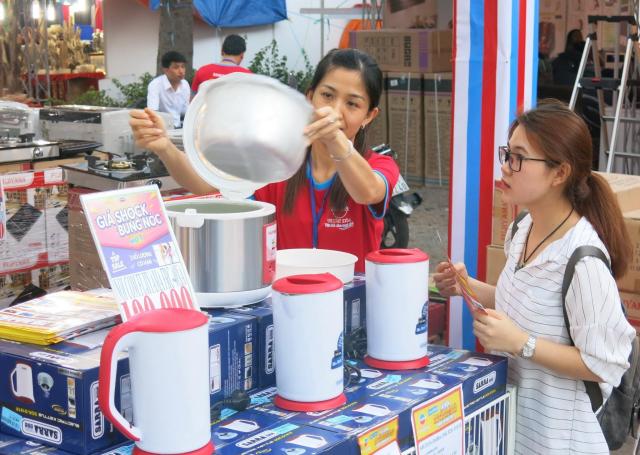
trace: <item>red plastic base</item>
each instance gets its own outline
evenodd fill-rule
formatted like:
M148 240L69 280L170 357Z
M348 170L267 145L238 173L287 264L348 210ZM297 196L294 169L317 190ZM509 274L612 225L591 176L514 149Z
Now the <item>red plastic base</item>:
M424 368L429 364L430 360L428 356L416 360L404 361L389 361L379 360L367 355L364 358L364 362L369 366L379 369L388 370L408 370Z
M194 451L186 452L179 454L172 454L175 455L209 455L214 454L215 450L212 442L210 442L201 448ZM141 449L136 445L133 450L133 455L166 455L166 453L162 454L158 453L153 453L145 451Z
M316 412L328 410L336 408L346 403L346 397L344 393L342 393L334 398L328 400L315 402L303 402L288 400L278 395L277 394L274 400L274 404L278 407L286 410L300 412Z

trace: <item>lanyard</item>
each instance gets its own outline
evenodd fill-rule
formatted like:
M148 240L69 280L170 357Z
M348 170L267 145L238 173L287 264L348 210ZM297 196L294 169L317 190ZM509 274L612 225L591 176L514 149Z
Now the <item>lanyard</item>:
M312 248L318 248L318 232L319 224L325 209L328 196L337 174L335 174L331 177L329 186L327 188L323 197L321 205L318 209L316 206L316 201L315 194L316 188L311 169L311 157L309 156L307 163L307 177L309 181L309 191L312 220Z

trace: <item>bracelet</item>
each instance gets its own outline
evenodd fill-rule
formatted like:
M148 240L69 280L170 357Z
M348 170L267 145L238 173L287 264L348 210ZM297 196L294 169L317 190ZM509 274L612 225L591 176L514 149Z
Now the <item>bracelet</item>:
M347 153L347 154L342 157L337 157L331 153L330 156L335 162L340 162L344 161L352 155L355 149L355 148L352 143L350 143L350 147L348 152Z

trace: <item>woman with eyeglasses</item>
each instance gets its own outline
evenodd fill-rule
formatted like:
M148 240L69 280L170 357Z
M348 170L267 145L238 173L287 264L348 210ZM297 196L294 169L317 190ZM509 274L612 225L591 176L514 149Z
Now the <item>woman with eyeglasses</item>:
M617 200L605 180L591 171L591 137L584 121L559 101L541 103L537 108L519 115L510 127L508 145L499 149L504 202L527 208L529 214L521 219L512 239L509 228L504 248L507 261L495 287L468 277L465 266L459 263L454 266L468 281L489 314L485 315L474 312L473 332L486 350L509 354L509 381L517 386L516 453L573 454L608 454L609 450L585 389L584 380L597 382L605 401L629 365L628 360L635 331L628 323L623 312L615 280L623 275L631 258L630 241ZM582 245L592 245L602 250L610 259L612 271L598 258L586 257L579 259L564 303L561 294L563 278L571 254ZM449 264L440 263L434 281L444 296L462 295ZM562 306L566 305L574 346L570 341Z

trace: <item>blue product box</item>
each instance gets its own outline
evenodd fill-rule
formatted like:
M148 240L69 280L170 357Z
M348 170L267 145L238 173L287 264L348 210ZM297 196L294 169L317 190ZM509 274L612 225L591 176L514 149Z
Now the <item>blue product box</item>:
M98 405L98 380L101 346L108 330L103 331L76 338L71 342L64 342L47 346L40 346L0 340L0 432L33 440L79 455L92 454L126 440L105 418ZM121 354L118 364L115 392L115 405L126 419L132 420L131 388L127 355Z
M434 375L444 382L449 379L455 378L462 382L465 413L468 414L478 409L493 400L503 395L506 391L507 373L507 358L502 356L461 350L456 350L443 346L429 345L430 364L425 371Z
M366 284L364 274L356 274L351 282L344 285L343 293L344 297L344 333L347 335L360 328L366 328Z
M267 454L272 453L292 455L312 455L321 453L325 455L355 455L360 453L350 450L350 443L344 435L318 428L300 425L285 421L281 421L260 432L229 445L220 448L216 447L216 454L226 455L247 454Z
M46 446L34 441L21 438L0 433L0 453L3 455L71 455L70 453L56 448ZM125 443L111 448L102 450L92 455L131 455L133 446L129 443Z
M257 387L258 367L257 342L257 322L255 317L223 310L210 310L209 343L210 401L212 405L217 402L230 396L236 390L248 391Z
M271 305L271 299L269 298L262 302L254 305L232 309L232 312L238 313L255 317L257 322L257 346L256 353L258 357L257 384L257 388L265 388L275 385L275 363L273 313Z

